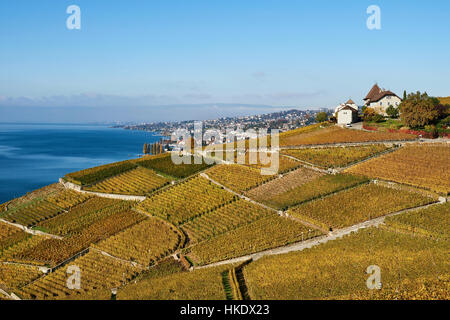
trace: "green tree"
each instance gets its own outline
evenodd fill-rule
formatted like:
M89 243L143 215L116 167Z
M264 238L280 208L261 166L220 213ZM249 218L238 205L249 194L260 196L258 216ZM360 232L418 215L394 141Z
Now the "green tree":
M376 113L374 109L369 107L366 107L363 112L363 117L364 121L369 121L367 122L373 121L374 115L375 117Z
M319 122L323 122L328 120L328 116L326 112L320 112L316 114L316 121Z
M361 110L363 114L364 114L364 113L367 108L367 106L365 105L363 106L362 106Z
M391 105L389 105L389 106L386 110L387 115L391 118L398 118L399 114L398 108L396 108Z
M405 89L403 95L403 100L406 100L407 98L407 94Z
M427 93L422 93L418 91L417 93L412 93L408 94L407 98L400 104L400 109L401 113L400 116L403 123L408 126L413 128L422 127L426 125L431 124L438 119L440 114L439 109L440 108L438 100L433 98L429 97Z

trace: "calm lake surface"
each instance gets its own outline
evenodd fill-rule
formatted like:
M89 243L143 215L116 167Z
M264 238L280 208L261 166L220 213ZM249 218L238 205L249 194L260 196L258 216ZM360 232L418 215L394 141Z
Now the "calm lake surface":
M158 141L161 137L150 132L134 131L108 128L107 126L91 125L47 124L0 124L0 204L33 190L55 182L67 173L112 162L134 158L141 154L144 143L152 143Z

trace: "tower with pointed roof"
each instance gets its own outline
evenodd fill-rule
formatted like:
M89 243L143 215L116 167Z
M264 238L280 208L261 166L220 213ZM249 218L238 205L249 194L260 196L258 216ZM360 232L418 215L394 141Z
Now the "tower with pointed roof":
M366 105L373 99L377 96L382 92L381 88L379 87L377 83L371 88L371 89L364 99L363 99Z

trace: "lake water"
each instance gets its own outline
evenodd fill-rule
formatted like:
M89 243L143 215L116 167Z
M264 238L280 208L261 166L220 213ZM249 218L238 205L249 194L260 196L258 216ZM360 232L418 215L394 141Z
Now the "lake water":
M0 203L2 203L36 189L55 182L67 173L112 162L134 158L141 154L144 143L152 143L158 141L161 137L155 134L148 132L109 128L106 126L86 125L48 124L0 124Z

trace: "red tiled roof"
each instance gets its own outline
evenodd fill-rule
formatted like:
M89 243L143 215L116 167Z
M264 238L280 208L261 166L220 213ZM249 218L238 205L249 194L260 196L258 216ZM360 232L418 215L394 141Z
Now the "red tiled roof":
M396 94L391 91L387 90L382 90L376 83L369 92L364 100L369 100L368 103L375 102L376 102L387 96L394 96L398 97Z
M382 90L380 88L377 84L375 84L364 99L365 100L370 99L368 100L372 100L375 96L379 95Z
M340 109L339 111L344 110L350 110L354 112L356 112L358 111L354 108L348 105L346 105L346 106Z
M386 96L394 96L399 97L396 94L388 90L386 91L382 91L377 95L370 99L370 102L376 102L380 100Z

